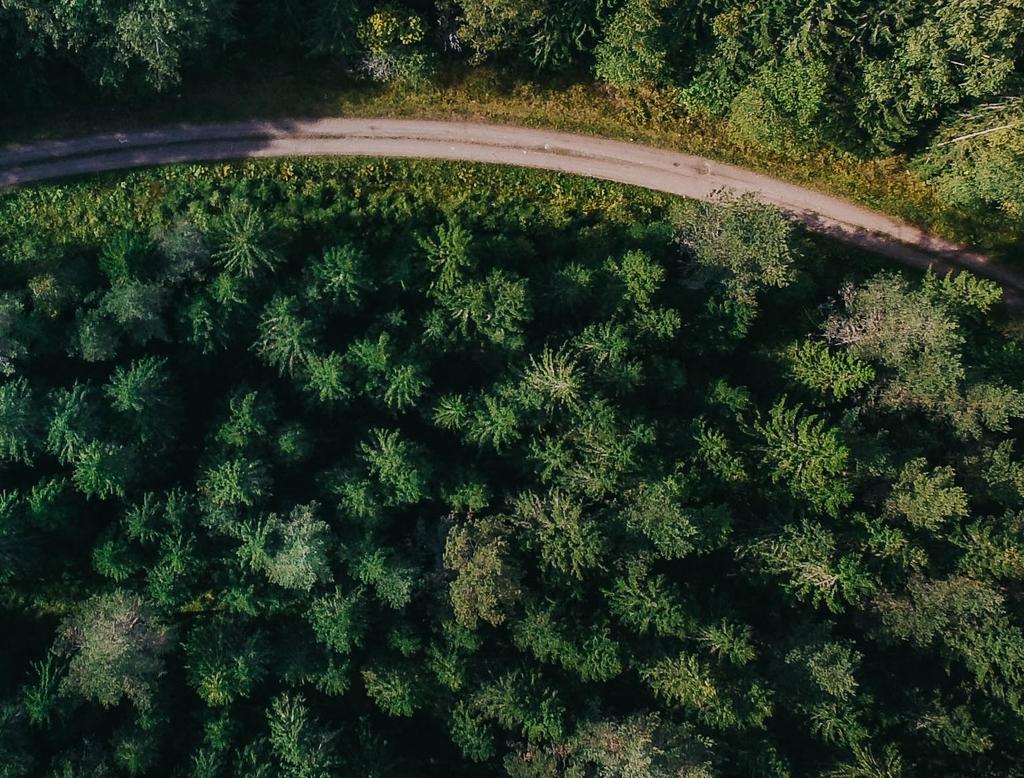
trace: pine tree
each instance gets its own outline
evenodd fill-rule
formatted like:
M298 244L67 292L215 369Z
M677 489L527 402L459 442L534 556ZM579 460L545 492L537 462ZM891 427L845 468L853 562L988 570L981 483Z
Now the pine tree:
M254 689L268 674L269 647L261 633L246 633L227 620L199 622L190 631L184 646L186 665L191 685L208 706L225 706L237 699L249 697Z
M852 500L852 493L845 481L849 450L842 442L836 430L828 427L823 419L813 414L804 414L800 405L788 407L784 396L773 405L766 420L756 422L755 428L762 438L765 461L771 469L771 477L774 482L783 482L794 496L806 500L812 507L834 516Z
M105 393L114 410L128 419L139 441L145 443L174 436L179 404L172 388L166 360L153 356L132 362L126 367L117 367L105 388Z
M41 441L41 419L28 380L22 377L0 383L0 461L13 461L30 464Z
M309 356L313 347L313 340L310 330L312 325L302 317L297 299L289 296L277 296L264 308L259 325L259 337L253 347L267 364L277 369L280 374L294 375L297 370L302 367Z
M233 200L217 224L215 234L216 249L212 258L230 274L242 279L252 279L261 271L272 270L281 260L274 246L272 233L263 212L241 200Z

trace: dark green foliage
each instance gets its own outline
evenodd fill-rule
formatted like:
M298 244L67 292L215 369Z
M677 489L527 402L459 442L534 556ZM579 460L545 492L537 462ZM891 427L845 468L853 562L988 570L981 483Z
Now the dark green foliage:
M0 386L0 461L18 461L30 463L38 444L40 420L38 411L33 400L31 389L27 380L22 378L7 381Z
M104 181L18 191L0 197L0 247L38 240L46 258L1 259L0 556L5 647L0 665L0 774L15 776L167 775L177 778L508 775L535 778L713 776L1016 775L1024 741L1024 466L1019 453L1024 358L991 284L967 277L899 276L796 230L783 216L748 199L700 206L594 181L459 165L293 161L141 172ZM800 98L762 76L758 100ZM50 294L40 277L74 279L73 292ZM650 8L668 31L670 4Z
M267 674L268 647L261 633L248 631L245 625L224 621L198 622L192 629L183 648L191 685L208 706L226 706L239 697L249 697L253 689Z
M225 0L203 0L193 3L165 3L152 0L134 0L124 3L99 3L73 2L57 6L36 0L5 0L1 10L11 13L24 25L25 49L39 52L48 49L83 70L91 80L108 89L122 88L128 85L142 85L159 90L175 84L180 78L182 56L213 44L230 36L230 17L234 4Z

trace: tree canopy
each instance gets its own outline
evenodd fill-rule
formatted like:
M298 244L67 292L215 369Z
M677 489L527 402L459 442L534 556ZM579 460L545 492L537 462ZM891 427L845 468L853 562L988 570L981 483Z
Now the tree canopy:
M768 207L729 199L699 205L609 184L525 171L375 160L188 166L8 193L0 197L0 547L4 648L0 662L0 776L172 776L184 778L364 775L655 776L964 776L1020 774L1024 721L1024 463L1020 449L1024 352L988 281L880 271L873 259L805 234Z

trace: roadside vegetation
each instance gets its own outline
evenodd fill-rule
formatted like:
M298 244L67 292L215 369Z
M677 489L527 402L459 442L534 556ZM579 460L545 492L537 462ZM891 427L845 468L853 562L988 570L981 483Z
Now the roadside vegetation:
M1014 261L1024 229L1024 103L1021 99L1021 55L1024 48L1024 7L1019 0L871 0L851 6L826 0L642 0L555 2L548 0L442 0L404 4L334 0L263 0L242 4L232 0L39 3L35 0L1 0L0 13L0 133L10 140L165 120L294 115L406 115L510 121L637 139L734 162L857 200Z
M995 307L1000 291L984 280L898 274L874 258L802 233L775 211L745 199L695 204L621 186L530 171L447 164L325 160L174 167L8 193L0 197L0 769L4 778L166 775L184 778L378 776L1010 776L1020 774L1024 725L1022 380L1024 352Z

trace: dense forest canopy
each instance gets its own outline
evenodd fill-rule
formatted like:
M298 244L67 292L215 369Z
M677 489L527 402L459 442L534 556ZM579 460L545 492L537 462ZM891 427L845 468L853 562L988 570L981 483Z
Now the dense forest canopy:
M955 207L999 207L1016 220L1024 215L1024 105L1021 101L1024 0L442 0L402 3L363 0L143 0L0 0L0 109L16 115L92 87L99 102L166 91L239 62L285 57L311 68L325 62L363 80L425 83L446 63L487 64L545 80L565 72L592 77L624 93L659 91L673 110L728 116L739 136L779 154L824 146L865 154L903 150L922 155L917 166Z
M746 199L695 204L604 183L485 167L363 161L184 166L8 194L0 198L0 776L159 775L211 778L431 775L590 776L1021 776L1024 753L1024 463L1020 444L1024 349L998 311L999 289L970 277L902 276L857 253L799 233L779 213Z

